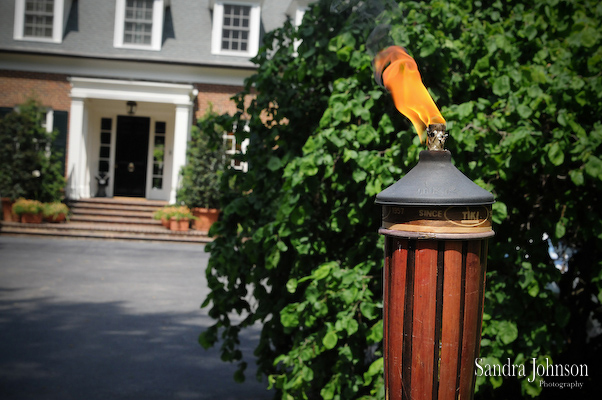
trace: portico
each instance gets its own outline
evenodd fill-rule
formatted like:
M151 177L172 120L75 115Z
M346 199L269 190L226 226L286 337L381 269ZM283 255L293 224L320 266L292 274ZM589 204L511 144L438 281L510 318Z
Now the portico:
M67 196L72 199L93 198L98 191L97 180L103 176L109 179L106 191L107 196L127 196L175 202L179 172L186 159L186 148L193 116L193 106L197 93L192 85L142 81L118 80L73 77L69 79L71 86L71 106L69 124L67 164ZM135 109L127 106L127 102L135 102Z

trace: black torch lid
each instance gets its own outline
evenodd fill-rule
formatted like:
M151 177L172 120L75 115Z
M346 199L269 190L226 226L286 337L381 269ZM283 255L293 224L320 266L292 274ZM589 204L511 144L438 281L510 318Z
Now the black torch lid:
M434 206L487 205L494 203L494 198L491 193L475 184L454 166L451 162L451 153L447 150L426 150L419 153L419 163L401 179L381 192L376 197L376 204L386 206Z

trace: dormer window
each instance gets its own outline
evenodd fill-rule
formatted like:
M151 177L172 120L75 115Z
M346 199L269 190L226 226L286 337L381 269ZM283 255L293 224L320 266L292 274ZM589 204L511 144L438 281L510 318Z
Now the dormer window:
M223 1L216 0L214 3L213 18L212 43L212 54L229 55L251 57L256 55L259 47L260 13L261 6L258 2L241 0L237 2Z
M15 40L22 40L61 43L63 35L63 30L68 10L65 6L65 0L15 0L15 15L13 36ZM67 4L72 4L69 0Z
M240 51L244 52L248 51L249 41L250 15L251 7L243 5L233 5L225 4L223 8L224 12L222 31L222 38L221 51Z
M25 6L24 37L33 37L52 38L53 28L54 0L26 0Z
M114 46L120 48L128 48L160 51L163 32L163 25L165 4L166 0L116 0L116 9L114 39Z
M153 13L153 0L126 0L124 31L123 44L135 44L150 45L152 37Z

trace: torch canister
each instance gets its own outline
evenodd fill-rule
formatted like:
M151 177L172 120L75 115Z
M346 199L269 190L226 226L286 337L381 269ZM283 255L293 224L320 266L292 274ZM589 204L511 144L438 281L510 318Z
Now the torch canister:
M488 238L493 236L491 212L494 199L492 194L477 185L460 172L451 162L451 153L436 146L429 146L430 150L421 151L417 165L400 180L376 196L376 204L382 206L382 226L379 232L385 236L384 285L384 360L386 399L473 399L475 380L475 360L479 355L483 309Z

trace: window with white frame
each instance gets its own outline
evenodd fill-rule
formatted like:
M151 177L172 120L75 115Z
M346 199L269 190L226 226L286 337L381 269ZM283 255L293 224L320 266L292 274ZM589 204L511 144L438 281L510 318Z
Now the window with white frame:
M39 41L61 43L63 35L63 30L68 12L68 10L65 3L71 4L71 0L15 0L15 12L13 38L17 40Z
M39 37L52 38L53 29L54 0L26 0L25 6L24 37Z
M114 35L114 46L120 48L129 48L160 51L163 32L164 11L166 0L116 0L115 28Z
M260 19L260 11L261 7L259 2L242 0L236 1L223 1L215 0L213 7L212 54L246 56L251 57L257 54L259 43Z
M240 170L244 172L248 172L248 163L241 161L234 156L240 154L245 154L249 143L249 138L245 139L242 143L238 143L234 134L229 132L223 134L223 141L227 157L230 158L230 165L233 169Z
M153 0L126 0L126 5L124 23L124 37L123 42L129 44L137 44L150 45L152 37L153 13Z

